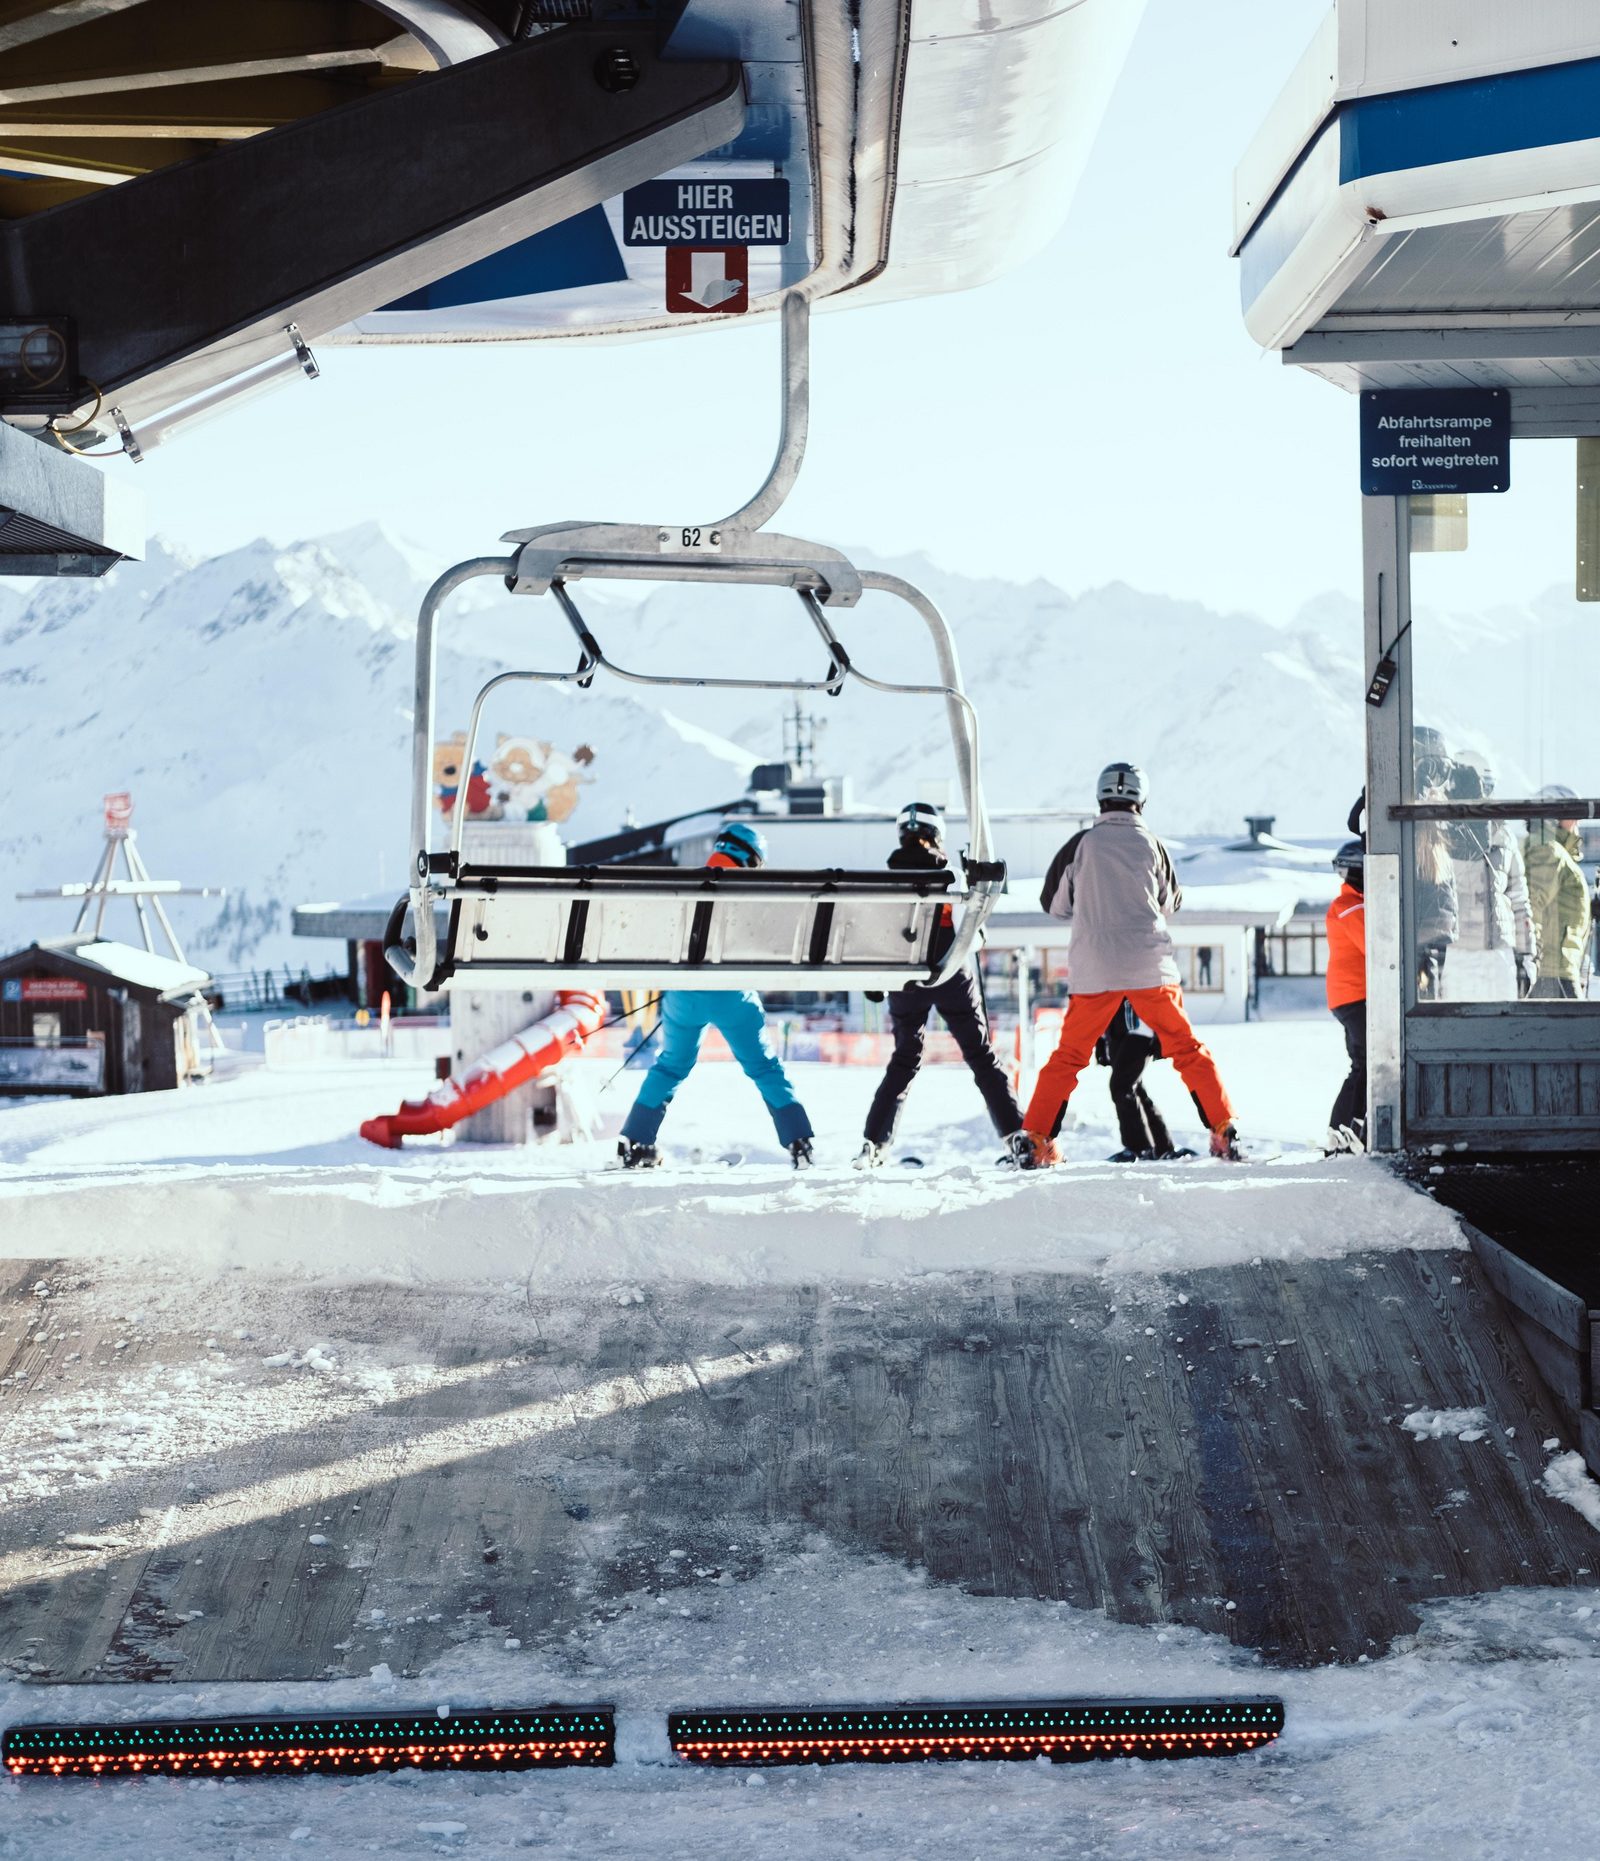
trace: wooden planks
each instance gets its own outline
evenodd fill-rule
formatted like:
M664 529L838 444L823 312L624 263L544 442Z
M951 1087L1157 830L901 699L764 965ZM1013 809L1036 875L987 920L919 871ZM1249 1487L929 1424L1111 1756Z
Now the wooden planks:
M223 1451L197 1451L11 1508L0 1522L0 1554L27 1552L39 1569L0 1594L0 1661L36 1678L309 1679L384 1662L414 1672L454 1643L484 1636L542 1642L637 1598L747 1574L819 1531L856 1553L891 1556L978 1595L1064 1600L1130 1623L1192 1623L1286 1664L1373 1655L1416 1627L1423 1598L1571 1580L1597 1553L1592 1528L1538 1490L1542 1439L1563 1432L1527 1349L1470 1253L1389 1253L1215 1270L1120 1285L1089 1277L948 1278L897 1287L661 1288L609 1298L501 1302L378 1286L340 1292L339 1326L353 1349L381 1346L439 1374L418 1392L346 1404L335 1421L265 1430ZM31 1264L0 1282L0 1346L32 1368L0 1396L0 1441L28 1438L30 1400L114 1374L109 1337L77 1325L88 1350L43 1360ZM1484 1407L1484 1440L1414 1440L1399 1424L1411 1409ZM94 1532L131 1540L86 1568L59 1540ZM196 1339L140 1335L142 1358L177 1365ZM72 1292L62 1291L47 1335L72 1336Z

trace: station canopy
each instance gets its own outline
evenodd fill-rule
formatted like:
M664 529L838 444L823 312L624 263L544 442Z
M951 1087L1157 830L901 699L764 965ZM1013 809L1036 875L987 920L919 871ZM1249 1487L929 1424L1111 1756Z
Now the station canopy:
M1246 325L1258 344L1349 389L1507 387L1520 431L1535 431L1542 401L1551 393L1593 387L1600 402L1600 12L1586 0L1548 0L1534 8L1471 0L1445 7L1343 0L1316 37L1236 173L1234 237Z

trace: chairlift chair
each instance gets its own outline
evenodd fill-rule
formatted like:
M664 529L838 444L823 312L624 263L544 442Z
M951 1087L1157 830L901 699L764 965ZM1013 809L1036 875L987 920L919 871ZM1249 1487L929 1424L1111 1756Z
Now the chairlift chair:
M856 568L839 551L760 529L793 482L805 438L805 300L792 296L784 305L785 420L777 461L761 493L732 517L700 528L570 523L509 532L512 555L471 558L442 575L423 600L417 630L413 733L412 884L391 915L385 950L394 972L417 989L605 987L888 989L937 985L968 961L1005 879L1005 866L994 858L980 775L978 718L962 687L954 643L944 618L929 597L898 576ZM438 624L446 599L470 579L499 575L511 594L552 600L577 643L577 663L569 670L516 669L489 679L473 704L461 766L472 769L486 701L511 683L569 684L587 690L600 672L636 685L839 694L851 680L879 693L943 697L971 838L959 872L687 868L626 865L540 867L496 862L464 847L465 808L455 809L447 848L430 845ZM576 587L598 579L791 588L826 655L826 668L814 680L642 674L609 659L577 603ZM833 624L869 590L907 602L928 627L938 665L938 683L914 684L878 679L857 666ZM945 907L953 909L954 940L935 957Z

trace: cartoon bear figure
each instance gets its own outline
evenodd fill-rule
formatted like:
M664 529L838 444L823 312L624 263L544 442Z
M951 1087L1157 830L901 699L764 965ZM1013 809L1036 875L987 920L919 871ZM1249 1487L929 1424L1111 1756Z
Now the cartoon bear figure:
M569 818L578 802L580 786L588 779L578 773L592 763L595 752L584 744L569 758L548 743L532 738L500 735L490 772L501 786L510 818L561 823Z
M545 794L545 804L550 820L560 823L569 819L580 799L580 788L593 782L594 777L579 772L586 770L594 760L594 751L586 744L578 747L569 759L558 754L553 755L546 771L547 778L559 775L559 779L551 780Z
M441 813L447 818L451 816L461 788L461 774L466 748L466 732L457 732L453 737L435 744L433 754L433 773L436 801ZM466 809L468 819L497 818L485 766L475 759L466 783Z

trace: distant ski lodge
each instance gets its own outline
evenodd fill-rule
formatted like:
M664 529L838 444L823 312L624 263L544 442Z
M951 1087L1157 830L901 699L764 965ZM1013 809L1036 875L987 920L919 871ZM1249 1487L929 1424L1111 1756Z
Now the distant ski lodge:
M142 949L111 941L71 938L29 946L0 960L0 1095L108 1095L173 1089L207 1070L201 1058L200 1022L204 1009L200 992L210 980L204 971Z

